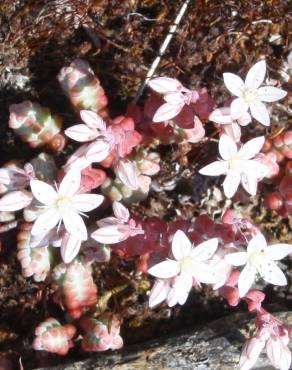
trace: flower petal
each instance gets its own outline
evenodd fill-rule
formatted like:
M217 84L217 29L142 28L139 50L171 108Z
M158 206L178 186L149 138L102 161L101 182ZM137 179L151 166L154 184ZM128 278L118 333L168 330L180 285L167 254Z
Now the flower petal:
M269 259L274 260L280 260L292 253L292 245L288 244L278 243L280 244L275 244L267 247L265 254Z
M102 227L98 229L91 234L92 235L90 236L98 242L104 244L115 244L125 240L130 236L130 231L131 231L128 225L123 225L118 224L114 225L111 225Z
M272 336L268 339L266 346L266 349L267 355L273 366L278 369L284 370L288 370L290 369L291 361L291 353L289 349L286 345L284 345L280 338Z
M182 84L177 80L172 78L166 77L158 77L149 81L148 84L152 90L156 91L157 93L164 94L169 92L176 91L180 90L182 88Z
M224 191L226 197L231 198L233 197L237 190L241 180L241 177L239 172L230 170L231 171L228 171L227 175L223 183L223 187Z
M259 177L256 177L255 173L244 173L242 174L241 175L241 183L246 192L253 196L256 195L257 190L258 178Z
M26 207L31 203L33 198L31 194L31 193L28 192L23 190L24 191L15 191L8 193L1 198L0 201L0 212L12 212L20 210Z
M266 64L265 60L261 60L251 67L247 74L245 81L245 85L248 87L253 88L258 88L263 82L265 77L266 71Z
M154 123L158 122L162 122L168 120L169 120L175 117L179 114L182 109L184 105L184 103L180 103L176 105L167 103L161 105L155 113L152 120L153 120Z
M252 117L254 118L262 124L266 126L270 126L270 120L269 113L266 107L263 103L259 101L255 101L255 102L249 104L249 106L251 113Z
M216 161L206 166L199 170L199 173L202 175L213 176L217 176L221 175L226 174L226 173L228 169L228 163L225 161Z
M81 244L81 240L72 235L68 233L67 232L63 238L60 250L62 259L64 263L69 263L73 261L73 260L77 255L80 249Z
M65 196L72 196L77 193L80 187L81 181L81 171L72 169L65 175L60 184L58 193Z
M238 76L232 73L223 73L224 84L231 93L236 96L240 96L244 87L244 83L242 79Z
M185 104L185 100L184 95L180 92L171 92L164 95L164 100L168 103L174 105L178 105Z
M245 252L236 252L234 253L230 253L226 255L225 255L224 259L230 264L233 266L241 266L246 264L247 262L247 253Z
M176 297L177 301L182 306L185 302L191 289L192 289L193 279L192 275L188 273L182 271L179 275L175 280L175 282L173 285L173 289L175 292Z
M249 254L252 253L266 250L267 246L267 243L265 238L263 234L261 233L259 233L253 237L249 242L247 247L247 251Z
M31 180L30 183L31 190L33 194L34 197L40 202L46 205L52 205L54 201L55 201L57 197L57 193L52 186L42 181L36 180Z
M99 136L99 133L86 125L82 124L78 124L71 127L65 130L65 135L74 140L80 142L84 142L91 141L95 139Z
M114 170L117 176L120 180L125 185L132 190L136 190L139 188L138 184L138 180L137 171L135 163L129 160L125 159L120 159L115 166Z
M265 141L265 137L264 136L260 136L250 140L243 145L238 152L238 155L243 159L250 159L254 157L255 155L259 153Z
M270 86L259 87L257 96L260 101L267 102L273 102L284 98L287 94L287 92L281 89Z
M226 124L223 126L224 132L226 135L230 137L233 141L237 143L240 142L241 134L241 130L240 125L239 125L235 122L230 123L232 124Z
M217 269L210 265L206 263L200 262L196 262L198 263L194 263L193 277L196 281L200 283L211 284L215 284L222 280L225 276L221 275Z
M244 115L245 115L248 110L248 104L241 98L237 98L231 102L231 115L232 119L238 120L239 119Z
M96 208L103 202L104 198L104 196L96 194L78 194L73 197L73 204L76 209L81 212L88 212Z
M238 282L239 295L240 297L244 297L251 287L255 279L255 277L256 271L253 269L248 265L246 265L241 272L239 277Z
M60 216L58 212L54 208L50 208L40 215L37 218L31 230L31 234L34 235L44 235L46 234L58 224L60 220Z
M161 278L170 278L175 276L179 274L180 270L180 266L178 262L173 260L166 260L151 267L148 271L148 273L156 277Z
M191 256L195 258L198 261L205 261L211 258L216 251L218 246L218 240L217 238L213 238L203 242L196 246L191 253Z
M219 140L219 152L221 156L224 160L228 160L237 153L237 146L235 142L229 136L225 134L222 134Z
M209 120L216 123L225 125L226 124L231 124L233 121L230 114L230 108L228 107L224 107L216 109L209 115Z
M159 304L165 300L166 300L169 289L170 289L168 281L157 279L154 284L150 292L149 297L149 307L151 308Z
M264 262L257 266L257 268L262 278L267 282L271 284L276 285L282 286L287 285L287 280L284 274L280 268L273 261L269 260L265 261L265 260L262 261Z
M176 260L180 260L184 257L188 256L190 254L192 247L192 243L184 232L180 230L179 230L174 234L172 242L172 251L173 255Z
M87 240L87 230L84 222L81 216L75 211L69 211L68 213L63 216L63 221L65 228L68 232L81 240Z
M80 112L80 116L83 122L85 122L87 126L91 128L97 130L95 129L102 130L100 131L106 130L106 125L102 118L96 113L92 111L88 110L81 110Z
M114 214L121 222L126 222L129 220L130 216L129 210L121 203L117 201L114 201L112 206Z
M89 145L85 155L87 160L92 163L98 163L103 161L110 153L110 145L106 139L99 139Z

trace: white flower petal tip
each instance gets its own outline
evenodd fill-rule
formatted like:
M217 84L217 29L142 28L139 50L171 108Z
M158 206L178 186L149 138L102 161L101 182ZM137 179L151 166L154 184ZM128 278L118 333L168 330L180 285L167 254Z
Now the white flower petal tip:
M265 166L257 160L252 158L261 150L264 143L264 137L260 137L253 139L246 143L238 150L236 142L230 137L224 134L222 134L219 140L219 150L220 154L224 160L215 161L199 170L199 173L203 175L212 176L226 175L223 185L224 192L226 197L231 198L234 196L240 183L250 195L255 195L258 181L265 176L268 170L266 166Z
M53 187L41 181L35 180L31 182L31 186L33 194L40 202L44 204L44 210L37 218L31 231L32 235L38 235L47 233L63 221L66 230L76 238L83 240L87 240L87 230L83 220L79 214L79 213L91 211L99 206L103 202L104 198L103 196L95 194L80 194L81 172L74 169L67 172L60 184L59 188L56 192ZM46 199L46 193L48 194Z
M249 109L252 117L265 126L270 126L270 119L268 110L262 102L273 102L284 98L288 94L283 90L270 86L260 87L264 80L266 72L266 62L263 60L258 62L253 66L252 66L248 72L244 83L238 76L231 73L224 73L223 76L225 85L230 92L237 97L231 104L231 118L239 120Z
M165 94L172 91L177 91L182 87L181 83L177 80L172 78L166 77L158 77L149 81L148 84L150 88L160 94Z
M251 287L257 275L270 284L282 286L287 284L287 280L284 274L274 261L280 260L292 252L292 246L287 244L277 244L268 247L264 235L259 233L251 239L247 247L247 252L240 252L226 255L225 258L227 262L234 266L238 266L245 265L239 276L238 285L239 293L240 297L244 297Z
M116 165L115 168L115 173L122 183L132 190L138 190L139 186L138 184L138 180L137 169L135 163L129 160L124 159L120 159Z
M72 262L78 254L81 244L81 240L72 235L68 233L66 233L62 240L61 249L61 256L64 263L68 264Z

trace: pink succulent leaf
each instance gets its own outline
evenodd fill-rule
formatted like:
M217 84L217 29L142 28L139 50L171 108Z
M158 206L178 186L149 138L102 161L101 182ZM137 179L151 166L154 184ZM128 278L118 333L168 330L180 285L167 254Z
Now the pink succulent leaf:
M85 122L88 127L95 130L105 131L106 129L106 125L103 119L96 113L92 111L86 110L81 110L80 112L80 116L83 122Z
M100 137L99 139L89 145L86 152L85 156L87 160L91 163L98 163L103 161L110 153L110 145L106 139Z
M62 259L66 264L72 262L77 255L80 249L81 244L81 240L73 235L66 232L62 240L61 249L61 255Z
M3 196L0 200L0 211L5 212L12 212L20 210L28 206L31 202L33 198L31 194L31 193L28 192L23 190L24 191L13 191Z
M184 105L184 103L178 104L173 105L173 104L166 103L162 105L161 105L157 111L155 113L153 117L153 122L161 122L169 120L175 117L179 114L182 109Z
M92 141L97 138L100 134L95 130L83 124L79 124L71 127L65 130L65 135L74 140L80 142L85 142Z
M177 80L172 78L166 77L160 77L150 80L148 83L151 89L158 93L163 94L167 94L165 93L176 91L180 91L183 87L183 85Z
M116 164L114 169L117 177L119 178L122 183L132 190L138 190L139 186L138 187L138 182L137 169L135 163L125 159L119 159L119 160Z
M120 221L124 223L128 222L129 218L130 218L130 214L128 209L121 203L117 201L114 201L113 204L113 210L114 214Z

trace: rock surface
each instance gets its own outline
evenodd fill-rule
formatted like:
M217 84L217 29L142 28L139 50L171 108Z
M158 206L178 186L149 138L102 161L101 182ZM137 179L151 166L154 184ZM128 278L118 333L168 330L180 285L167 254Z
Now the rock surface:
M212 322L204 327L197 328L169 337L161 337L156 340L133 346L129 346L125 349L118 352L92 355L89 359L71 364L47 368L45 370L102 370L106 369L117 370L198 370L232 370L237 369L242 346L245 340L250 334L253 328L252 323L252 315L236 314ZM264 353L258 361L254 369L257 370L268 370L273 369ZM280 319L292 325L292 312L284 312L275 315Z

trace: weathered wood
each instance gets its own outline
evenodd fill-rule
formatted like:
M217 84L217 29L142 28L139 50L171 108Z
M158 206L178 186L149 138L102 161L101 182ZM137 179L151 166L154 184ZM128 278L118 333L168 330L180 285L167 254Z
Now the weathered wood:
M210 324L181 333L167 337L162 337L155 340L138 345L130 346L123 350L118 352L95 354L86 360L70 364L46 368L46 370L102 370L106 369L117 370L232 370L237 369L242 346L252 327L252 315L236 314L210 323ZM264 353L254 368L256 370L268 370L273 369ZM284 312L275 316L292 325L292 312Z

